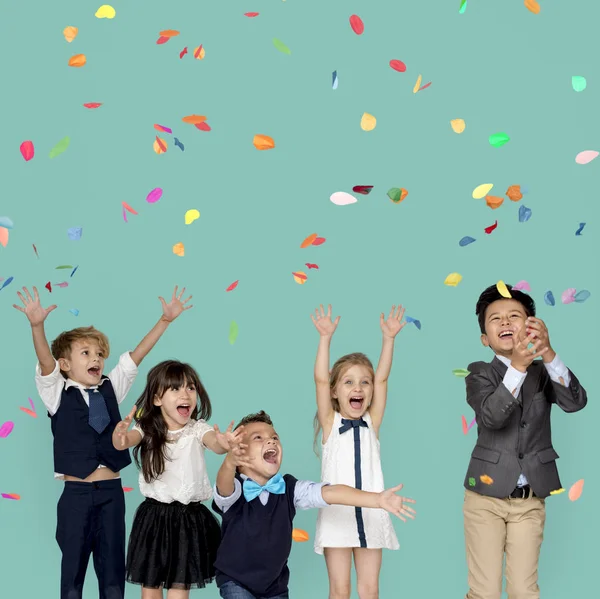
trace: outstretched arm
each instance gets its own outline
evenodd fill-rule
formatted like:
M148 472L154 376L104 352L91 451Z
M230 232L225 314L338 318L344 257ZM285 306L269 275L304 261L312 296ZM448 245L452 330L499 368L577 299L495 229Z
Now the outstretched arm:
M113 446L118 450L126 450L140 443L142 437L139 431L135 430L128 431L128 429L131 423L137 407L135 404L132 409L125 419L117 424L113 432L112 438Z

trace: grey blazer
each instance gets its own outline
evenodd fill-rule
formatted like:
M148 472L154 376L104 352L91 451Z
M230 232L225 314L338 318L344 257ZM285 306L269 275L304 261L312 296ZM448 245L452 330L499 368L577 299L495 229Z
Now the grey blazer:
M477 362L470 364L468 368L470 374L466 377L467 403L475 410L477 426L477 441L472 453L464 484L466 489L488 496L500 498L508 497L515 488L520 474L524 473L535 494L541 498L547 497L551 491L560 489L561 485L555 460L559 457L552 445L551 432L551 408L554 403L566 413L576 412L584 408L587 403L587 394L577 378L569 369L570 383L568 387L552 381L542 361L536 359L527 370L527 374L517 399L512 395L502 382L508 367L495 356L491 363Z

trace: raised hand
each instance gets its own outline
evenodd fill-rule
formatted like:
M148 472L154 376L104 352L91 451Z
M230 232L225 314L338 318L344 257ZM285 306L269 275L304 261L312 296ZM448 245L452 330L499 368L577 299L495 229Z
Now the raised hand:
M313 323L322 337L328 337L332 336L336 329L340 319L340 315L333 322L331 318L332 310L330 303L326 314L322 305L317 309L315 311L315 316L310 316Z
M235 445L228 451L227 458L233 466L238 467L248 467L252 465L251 462L256 458L248 456L247 451L248 444L238 443L240 444Z
M182 302L181 299L185 291L184 287L178 295L177 294L178 286L175 286L171 300L168 305L163 297L158 297L162 304L163 314L163 319L171 323L175 319L184 311L189 310L194 305L184 306L193 297L190 296Z
M553 352L553 350L550 343L548 330L543 320L533 317L528 317L525 324L527 333L531 334L541 343L541 347L547 347L549 352Z
M416 515L416 511L405 504L408 503L416 503L415 500L397 495L396 493L403 488L403 483L393 488L388 489L380 493L380 507L395 515L403 521L406 522L406 517L414 519Z
M240 444L243 436L244 427L243 425L239 427L233 432L234 421L232 421L225 432L221 432L217 424L214 425L215 435L216 433L216 439L219 444L224 450L229 452L229 450Z
M527 335L524 326L515 333L516 339L513 344L513 349L511 359L511 365L515 368L524 372L531 363L537 358L544 355L549 349L548 345L543 345L543 340L539 339L536 340L536 333L532 332Z
M125 419L118 423L116 426L113 434L120 446L120 447L124 448L126 447L127 435L128 430L133 418L136 411L137 406L135 404L130 412L125 418Z
M33 299L27 288L23 287L25 298L21 292L16 292L19 298L25 307L23 308L13 303L13 307L22 312L26 315L32 327L43 323L50 312L57 308L57 305L52 305L47 308L43 308L41 305L39 295L36 287L33 287L34 294Z
M403 329L406 324L406 322L402 320L405 312L405 309L400 305L397 306L393 305L386 321L384 318L384 314L380 313L380 323L383 335L392 339Z

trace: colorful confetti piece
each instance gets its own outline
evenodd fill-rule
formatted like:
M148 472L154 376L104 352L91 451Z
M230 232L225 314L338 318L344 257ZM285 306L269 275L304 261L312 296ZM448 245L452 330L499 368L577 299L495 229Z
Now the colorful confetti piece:
M391 188L387 193L387 194L391 201L397 204L403 201L407 197L408 193L407 189L401 188Z
M478 199L476 200L482 199L490 192L493 187L493 184L480 184L473 190L472 195L473 199Z
M306 542L310 539L309 535L306 531L299 529L294 528L292 532L292 537L293 541L298 542Z
M489 142L492 147L500 147L506 144L510 140L509 136L505 133L496 133L489 136Z
M9 278L4 281L0 287L0 291L2 290L10 284L14 279L14 278L15 277L11 276Z
M465 131L466 125L465 121L462 119L454 119L450 121L451 127L454 132L458 134L461 134Z
M34 150L34 146L32 141L24 141L20 146L20 151L23 158L26 162L32 160L34 156L35 151Z
M185 149L184 145L177 139L179 138L174 138L174 142L175 146L179 147L183 152Z
M99 19L112 19L115 17L116 13L115 9L109 5L101 5L95 13L95 17Z
M161 198L164 191L160 188L154 188L154 189L150 191L145 200L149 203L154 203L158 202Z
M123 491L126 492L130 492L134 490L132 487L123 487Z
M364 32L364 24L362 20L359 16L354 14L355 15L351 15L349 19L350 25L355 34L360 35Z
M578 500L581 496L583 491L584 483L584 479L580 479L570 487L568 494L569 499L573 502Z
M239 280L236 280L227 287L225 291L228 292L232 291L233 290L238 286Z
M334 71L332 74L332 89L334 90L338 89L339 82L338 80L337 71Z
M521 200L523 196L522 191L521 193L520 185L511 185L507 190L505 194L511 201L516 202Z
M9 230L3 227L0 227L0 246L5 247L8 245L9 237Z
M590 150L586 150L577 154L575 160L577 164L584 165L589 163L598 157L599 153L598 151Z
M484 474L480 476L480 481L484 484L489 485L493 484L493 479L489 476Z
M365 112L362 116L360 123L361 129L368 132L374 130L377 122L375 117L370 114Z
M518 290L530 292L531 290L530 286L528 282L524 280L522 280L513 285L513 290Z
M587 86L587 82L585 77L581 76L573 76L572 79L572 87L574 91L579 92L580 92L585 90Z
M100 107L101 105L102 107L102 103L92 102L94 103L85 103L82 105L86 108L91 109L95 109Z
M78 68L82 67L86 64L87 60L85 55L83 54L78 54L71 57L68 62L68 66Z
M276 38L273 39L273 44L277 50L285 54L290 55L291 55L291 50L280 40Z
M20 500L21 498L21 496L17 494L9 493L0 493L0 496L5 499L14 500Z
M229 341L230 345L234 344L238 336L239 330L237 323L233 320L230 324L229 337Z
M184 244L180 242L174 245L172 249L173 253L178 256L183 257L185 253Z
M448 275L444 281L444 285L456 287L460 282L462 280L462 276L458 273L452 273Z
M587 290L582 290L575 294L574 301L577 303L582 303L586 301L591 295L591 293Z
M305 240L301 243L300 248L306 248L312 245L315 240L316 240L318 236L315 232L304 239Z
M524 0L524 5L528 10L534 14L539 14L541 10L541 8L539 4L536 0Z
M295 282L300 285L304 284L307 280L307 275L303 271L299 271L297 272L293 272L292 274Z
M488 195L485 199L486 199L486 205L492 209L496 209L500 207L504 201L504 198L502 197Z
M204 47L201 45L194 49L193 55L195 59L202 60L204 59L206 53Z
M266 135L255 135L253 139L253 143L254 147L258 150L269 150L274 148L275 144L274 139Z
M556 490L550 491L550 495L554 496L555 495L561 494L565 492L565 489L563 488L561 488Z
M544 301L547 305L551 306L555 306L555 299L553 294L552 291L547 291L544 295Z
M584 228L586 224L587 223L580 223L578 228L576 232L575 233L576 236L580 236L581 235Z
M476 241L477 240L469 236L465 236L459 241L459 245L460 247L464 247Z
M0 217L0 227L2 227L6 229L12 229L14 228L14 224L12 220L8 217Z
M63 35L65 39L68 43L71 43L77 36L78 32L78 28L73 26L67 26L63 31Z
M412 317L408 316L406 316L405 319L407 323L411 323L415 325L418 330L421 330L422 326L420 320L418 320Z
M499 280L496 285L497 290L503 298L512 299L512 296L505 283L501 280Z
M70 239L76 241L80 239L81 239L82 233L82 228L80 227L73 227L68 229L67 234L69 238Z
M532 215L532 211L524 205L521 205L519 209L519 215L518 213L519 222L526 222L530 219Z
M77 309L70 309L69 312L76 316L80 315L79 314L79 310Z
M70 137L65 137L57 143L50 151L49 158L52 159L61 154L65 152L69 146L70 142Z
M466 10L467 6L467 0L462 0L460 1L459 14L464 14Z
M357 198L348 193L344 192L334 192L330 197L330 201L334 204L339 206L343 206L353 204L358 202Z
M156 154L163 154L167 152L168 146L167 142L163 139L156 136L153 145L153 149Z
M14 422L10 421L8 421L3 423L0 427L0 438L6 438L10 435L14 428Z
M389 65L393 70L400 72L405 72L406 70L406 66L404 62L400 61L401 60L393 59L395 60L390 60Z
M415 94L419 91L422 81L422 76L420 73L415 84L413 88L413 93Z
M456 376L465 378L464 377L468 376L469 372L467 369L455 369L451 372Z
M305 266L309 269L319 269L319 267L317 264L311 263L305 263Z
M357 185L352 188L352 192L358 193L362 195L367 195L372 191L373 187L372 185Z
M184 221L186 225L188 225L200 218L200 212L195 209L191 209L185 212Z
M574 288L567 288L561 295L561 301L564 305L565 304L573 303L575 300L576 289Z

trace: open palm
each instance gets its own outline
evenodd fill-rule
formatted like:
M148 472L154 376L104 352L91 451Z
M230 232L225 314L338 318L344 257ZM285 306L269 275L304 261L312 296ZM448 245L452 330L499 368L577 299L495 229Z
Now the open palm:
M380 319L380 323L383 334L388 337L395 337L402 329L406 324L406 322L402 320L405 312L404 308L400 305L397 306L393 305L386 321L384 318L384 314L381 312Z
M33 287L33 299L27 287L23 287L24 296L20 291L16 293L23 304L24 308L13 303L13 307L22 312L26 315L32 327L43 323L50 312L57 308L57 305L52 305L47 308L42 308L38 292L36 287Z
M340 319L340 315L333 322L331 318L332 308L330 304L326 314L322 304L320 307L315 310L315 316L311 315L311 319L321 336L331 336L335 331Z
M194 305L184 306L192 297L191 295L183 301L181 299L185 291L184 287L178 295L177 294L178 287L176 285L171 300L168 305L163 297L159 297L163 310L163 318L169 322L171 322L176 318L184 311L189 310Z

